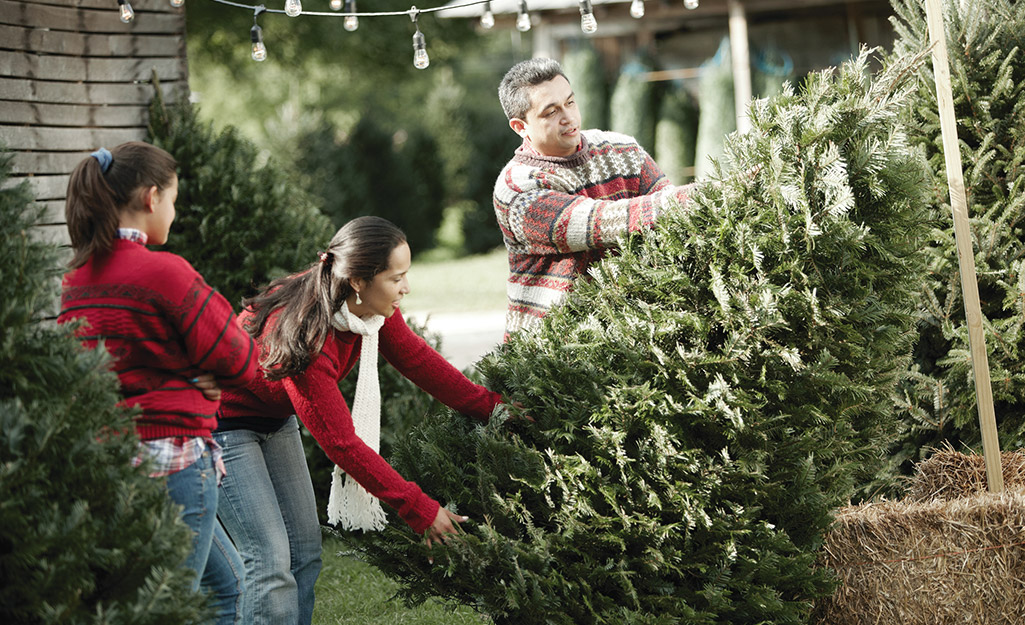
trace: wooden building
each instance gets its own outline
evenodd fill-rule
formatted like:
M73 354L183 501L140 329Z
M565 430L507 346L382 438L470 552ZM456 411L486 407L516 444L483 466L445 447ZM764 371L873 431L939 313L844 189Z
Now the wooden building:
M46 218L38 228L39 235L62 243L68 241L63 214L68 176L76 164L92 150L146 137L148 104L154 96L153 77L157 78L166 94L175 94L187 88L184 9L172 7L168 0L131 0L136 15L130 23L120 21L118 0L0 0L0 146L14 152L14 170L18 181L27 178L38 201L46 207Z

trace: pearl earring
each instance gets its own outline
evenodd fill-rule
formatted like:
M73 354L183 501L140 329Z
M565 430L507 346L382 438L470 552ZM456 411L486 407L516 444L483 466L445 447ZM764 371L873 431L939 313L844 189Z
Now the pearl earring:
M358 291L356 291L356 299L355 301L356 305L361 305L362 303L362 299L361 301L360 295Z

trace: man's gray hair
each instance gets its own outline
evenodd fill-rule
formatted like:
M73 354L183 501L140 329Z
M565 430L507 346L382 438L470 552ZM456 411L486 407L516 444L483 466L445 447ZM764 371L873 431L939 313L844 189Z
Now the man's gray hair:
M516 64L506 73L499 86L499 98L504 111L508 119L524 119L531 106L529 95L530 88L553 79L558 76L567 77L558 62L549 58L533 58Z

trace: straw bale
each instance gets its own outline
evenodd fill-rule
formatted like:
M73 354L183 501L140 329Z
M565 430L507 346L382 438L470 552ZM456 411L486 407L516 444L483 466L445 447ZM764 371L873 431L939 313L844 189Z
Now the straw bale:
M816 604L814 621L822 625L859 625L1020 624L1025 623L1025 512L1025 491L1009 491L999 494L984 493L950 501L906 501L871 503L841 509L825 540L819 563L834 570L841 582L835 594Z
M932 499L950 500L988 491L988 485L984 457L976 454L966 454L954 451L952 447L948 446L944 449L937 450L931 457L917 465L913 476L909 479L907 498L916 501L928 501ZM1001 468L1005 490L1018 490L1025 489L1025 454L1021 451L1001 453Z

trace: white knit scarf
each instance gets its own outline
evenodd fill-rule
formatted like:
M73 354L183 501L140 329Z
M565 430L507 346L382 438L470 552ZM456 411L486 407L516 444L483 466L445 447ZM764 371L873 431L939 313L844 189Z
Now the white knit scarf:
M384 316L376 315L360 318L350 311L346 302L332 317L332 325L342 331L349 331L362 336L359 371L351 413L356 435L376 452L380 450L380 393L377 368L378 356L378 333L385 320ZM328 519L332 525L340 523L343 529L349 530L354 529L379 531L384 528L386 517L379 500L368 492L350 476L346 474L336 465L333 472L328 508Z

